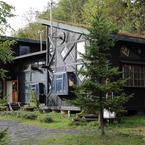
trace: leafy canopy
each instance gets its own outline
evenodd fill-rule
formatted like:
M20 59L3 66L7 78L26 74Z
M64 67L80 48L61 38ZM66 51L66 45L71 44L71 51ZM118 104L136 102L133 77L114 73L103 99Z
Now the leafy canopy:
M0 79L3 79L5 77L5 73L7 72L6 70L2 69L3 64L6 64L8 62L10 63L11 62L13 58L12 55L12 51L10 47L15 43L14 41L4 40L4 38L2 37L0 37L0 66L1 64L0 73ZM7 18L13 17L14 15L12 14L12 10L15 8L2 1L0 1L0 33L1 35L4 34L5 30L6 27L7 29L8 25Z

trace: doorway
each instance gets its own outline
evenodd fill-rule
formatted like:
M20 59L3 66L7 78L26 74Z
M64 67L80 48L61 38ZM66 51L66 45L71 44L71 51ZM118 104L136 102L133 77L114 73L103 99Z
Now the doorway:
M6 95L8 95L8 103L17 103L18 101L18 81L17 80L13 80L11 81L7 81L7 88Z

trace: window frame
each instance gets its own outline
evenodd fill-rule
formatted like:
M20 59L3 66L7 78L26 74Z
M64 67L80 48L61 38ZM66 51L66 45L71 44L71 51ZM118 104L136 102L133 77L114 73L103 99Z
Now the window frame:
M30 46L26 45L19 45L19 56L26 55L30 53L31 53Z
M122 64L122 75L123 79L128 79L125 84L124 87L145 87L145 65L129 64Z
M79 41L76 43L76 60L81 60L82 59L82 56L78 53L85 54L86 53L86 41ZM82 51L80 49L82 49ZM82 42L82 45L81 45ZM80 46L79 46L80 45ZM82 45L83 45L83 46ZM80 47L80 48L79 47ZM78 48L79 48L79 49Z

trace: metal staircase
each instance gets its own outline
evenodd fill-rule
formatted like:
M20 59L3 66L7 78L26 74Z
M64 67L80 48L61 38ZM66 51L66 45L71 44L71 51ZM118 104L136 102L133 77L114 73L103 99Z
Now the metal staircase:
M21 107L19 102L17 103L8 103L8 106L9 110L14 111L16 111L20 109Z

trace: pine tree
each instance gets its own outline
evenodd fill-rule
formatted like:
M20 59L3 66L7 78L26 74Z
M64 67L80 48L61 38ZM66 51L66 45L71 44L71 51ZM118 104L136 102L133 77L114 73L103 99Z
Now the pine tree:
M115 45L115 41L110 39L110 34L116 32L116 27L107 20L105 16L101 11L101 7L100 10L96 15L91 23L91 26L89 30L89 34L85 36L88 43L88 45L86 48L86 53L84 54L80 54L82 55L84 64L82 68L78 72L86 78L84 82L81 84L77 86L75 86L75 89L76 99L71 102L72 103L76 105L81 107L84 111L93 110L98 111L100 115L99 120L100 127L102 134L104 134L103 113L104 108L108 110L118 112L122 109L123 109L123 104L128 101L128 97L126 97L125 93L122 92L122 87L125 82L125 80L120 79L120 77L121 73L117 67L112 67L112 65L110 61L109 62L111 48Z

